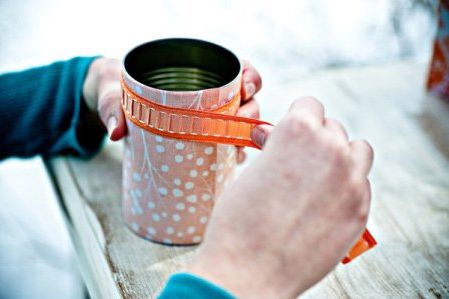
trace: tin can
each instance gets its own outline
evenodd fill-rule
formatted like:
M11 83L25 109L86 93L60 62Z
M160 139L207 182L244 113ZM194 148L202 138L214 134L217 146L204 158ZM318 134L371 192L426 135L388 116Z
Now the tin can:
M141 128L127 118L128 135L125 139L123 166L123 216L126 223L136 234L147 239L164 244L197 244L201 241L215 201L232 176L236 160L236 148L231 145L199 142L169 138ZM230 51L220 46L205 41L190 39L162 39L143 44L133 49L126 55L123 63L122 82L129 90L146 100L168 107L207 111L228 107L220 113L235 115L240 104L240 95L242 68L238 58Z

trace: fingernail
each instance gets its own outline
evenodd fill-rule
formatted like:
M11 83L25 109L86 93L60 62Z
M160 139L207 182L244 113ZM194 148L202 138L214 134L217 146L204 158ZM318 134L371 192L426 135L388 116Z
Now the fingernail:
M238 150L237 153L237 162L238 164L242 164L246 159L246 152L245 154L244 150Z
M244 84L246 99L248 99L252 97L255 93L256 89L256 87L254 83L250 82L251 83L246 83Z
M251 138L255 144L261 148L262 148L265 142L266 136L265 131L263 130L259 127L255 127L251 132Z
M107 129L109 137L111 137L114 131L117 127L117 118L114 116L110 116L108 120L107 127Z

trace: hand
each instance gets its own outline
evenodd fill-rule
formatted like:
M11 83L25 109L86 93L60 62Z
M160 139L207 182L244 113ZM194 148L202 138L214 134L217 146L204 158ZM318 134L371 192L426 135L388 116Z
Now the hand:
M253 130L252 140L265 148L258 158L241 174L240 178L228 187L216 203L204 240L188 270L223 287L239 297L246 298L294 298L321 279L335 267L362 233L366 225L370 202L370 185L367 177L373 161L373 152L369 144L364 141L349 141L344 128L339 122L324 117L324 109L321 103L311 97L300 99L294 102L287 114L273 130L267 126L259 126Z
M243 82L241 92L241 105L236 115L238 116L257 119L260 117L260 113L258 104L254 96L261 89L262 85L262 80L259 74L255 68L247 61L242 61L242 80ZM244 162L246 158L246 155L244 151L244 147L237 147L237 161L239 164Z
M120 81L121 65L118 60L109 58L97 58L91 65L87 74L83 89L83 94L87 105L92 112L98 112L103 123L106 127L111 140L115 141L124 137L127 131L125 118L121 106L121 90ZM260 89L262 84L261 77L251 64L243 60L243 81L241 93L242 97L242 104L236 115L246 117L259 118L259 108L254 96ZM239 148L238 161L243 162L245 158L245 154L243 148Z
M84 98L89 109L93 112L98 112L102 122L106 127L108 132L109 138L114 141L118 140L124 137L127 131L125 118L121 106L121 87L120 83L121 65L118 60L109 58L98 58L90 65L83 88L83 92Z

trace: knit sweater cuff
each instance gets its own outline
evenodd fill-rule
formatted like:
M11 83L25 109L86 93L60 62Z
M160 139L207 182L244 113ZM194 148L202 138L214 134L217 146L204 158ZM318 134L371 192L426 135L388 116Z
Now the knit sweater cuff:
M91 57L87 58L75 58L76 62L73 81L75 85L74 87L75 93L73 113L71 119L71 124L65 132L60 137L57 143L53 147L51 153L65 153L83 157L89 157L96 153L101 147L106 131L99 118L97 113L89 111L82 94L83 86L90 64L98 57Z
M225 290L210 282L197 276L187 273L178 273L171 276L162 292L158 298L161 299L172 299L176 298L191 299L204 299L208 298L221 299L233 299L237 298Z

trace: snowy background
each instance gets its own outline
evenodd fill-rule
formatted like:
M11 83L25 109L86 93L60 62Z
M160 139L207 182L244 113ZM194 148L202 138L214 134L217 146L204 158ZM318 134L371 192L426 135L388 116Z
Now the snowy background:
M0 0L0 70L14 69L78 55L100 54L121 58L127 50L139 43L157 38L178 36L203 38L226 46L242 57L250 59L262 69L282 67L278 72L306 70L355 64L371 64L407 58L426 60L429 54L430 43L435 27L434 19L436 0L301 0L274 1L269 0L247 1L228 0L208 1L150 1L146 0L116 1L103 1L81 0L75 1L53 0Z
M242 58L248 59L258 68L264 80L264 88L258 97L264 118L270 120L270 109L275 105L285 109L293 99L270 99L267 95L274 94L278 82L299 80L308 73L328 68L374 64L386 64L399 60L428 62L436 26L435 16L436 0L298 0L274 1L270 0L248 1L227 0L183 1L167 0L163 1L25 0L0 0L0 72L16 70L78 55L102 55L120 58L134 45L150 40L165 37L192 37L204 39L224 45ZM80 298L82 292L72 249L51 187L39 158L22 161L13 159L0 163L0 292L0 298Z

